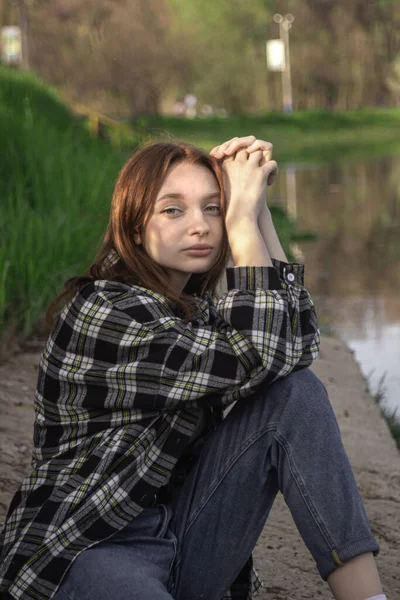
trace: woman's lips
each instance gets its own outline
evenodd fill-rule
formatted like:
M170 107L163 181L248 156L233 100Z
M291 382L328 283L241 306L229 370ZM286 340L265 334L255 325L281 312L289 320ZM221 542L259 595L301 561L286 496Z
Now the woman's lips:
M212 252L212 248L200 249L194 249L188 248L190 249L185 250L185 252L193 256L205 256L211 253Z

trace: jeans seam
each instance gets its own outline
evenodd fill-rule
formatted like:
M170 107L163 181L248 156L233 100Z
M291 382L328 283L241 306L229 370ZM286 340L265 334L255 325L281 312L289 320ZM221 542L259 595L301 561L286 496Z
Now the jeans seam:
M277 430L275 438L282 447L287 457L290 471L304 501L304 502L327 545L330 552L336 548L335 544L324 524L323 520L319 514L307 492L306 487L295 465L289 443L286 440Z
M168 510L165 504L160 504L159 506L161 507L163 511L163 515L161 515L161 517L160 522L161 520L160 526L159 524L160 529L156 536L158 538L163 538L168 528L169 523L170 519L168 519Z
M72 596L66 591L59 588L56 593L55 596L57 599L58 600L62 600L60 599L59 598L59 594L60 594L62 598L66 598L69 600L76 600L76 597L74 593L71 594L73 594Z
M166 583L166 587L169 593L173 596L175 595L176 587L177 574L181 561L181 557L178 558L178 544L175 536L173 540L174 550L174 555L171 560L169 567L169 574L168 579Z
M269 423L268 425L260 430L248 439L246 443L242 445L239 452L231 458L230 462L226 465L222 475L221 474L212 481L209 488L210 491L206 498L196 512L188 519L188 523L183 537L185 537L200 513L204 508L210 498L215 492L234 465L245 452L264 434L277 428L277 423Z
M342 544L336 547L335 548L339 555L349 548L351 548L356 545L366 542L370 543L371 541L375 541L376 545L377 543L374 539L372 533L371 535L367 537L363 537L359 539L354 539L348 542Z
M184 532L183 539L184 539L192 526L210 499L234 465L245 452L261 437L266 433L277 429L277 422L272 422L267 425L254 434L241 446L239 451L232 457L230 461L225 467L223 474L214 478L209 487L210 491L206 498L196 512L191 518L188 518L188 522ZM178 547L170 579L171 592L173 596L176 591L179 578L179 571L182 560Z

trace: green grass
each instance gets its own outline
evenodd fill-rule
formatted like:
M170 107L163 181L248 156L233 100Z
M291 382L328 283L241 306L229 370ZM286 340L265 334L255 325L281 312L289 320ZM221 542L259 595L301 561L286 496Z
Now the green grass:
M218 117L186 119L178 117L167 117L155 116L138 118L133 122L147 130L154 136L163 139L170 137L180 137L209 150L215 145L233 137L253 134L259 138L271 141L274 145L274 158L281 162L305 162L322 163L327 161L385 155L400 153L400 109L366 109L364 110L332 113L325 111L296 112L291 115L280 113L268 113L261 115L247 115L225 118Z
M392 436L396 442L398 448L400 449L400 415L398 409L389 409L384 405L387 395L387 391L384 382L388 373L385 371L379 381L376 391L372 395L382 414L387 423ZM371 393L371 374L366 379L369 392Z
M124 161L123 157L114 151L110 143L99 141L88 132L84 122L75 118L54 91L31 74L25 74L6 68L0 68L0 138L2 142L0 172L0 313L1 349L6 352L8 340L17 334L22 341L29 336L51 300L61 290L64 279L87 268L94 256L108 219L111 196L115 179Z

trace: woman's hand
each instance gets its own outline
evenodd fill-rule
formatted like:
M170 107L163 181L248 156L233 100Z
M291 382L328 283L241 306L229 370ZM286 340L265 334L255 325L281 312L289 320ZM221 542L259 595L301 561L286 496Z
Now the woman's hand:
M268 185L271 185L276 178L278 171L276 163L271 161L273 148L272 144L266 141L256 139L253 135L240 138L236 137L212 149L210 154L218 159L223 159L224 163L229 159L226 157L238 156L243 152L247 153L248 159L253 154L261 152L260 165L262 166L272 164L271 170L267 178ZM266 203L265 194L260 198L261 208L258 214L257 224L270 257L286 262L288 261L280 242L272 221L271 215ZM240 217L237 221L233 216L233 232L240 230L238 234L239 239L243 238L240 229ZM231 214L241 214L240 206L232 210L233 203L230 202ZM254 252L252 249L250 258L254 259Z
M227 205L226 221L237 220L247 217L256 221L266 204L266 190L276 177L278 169L275 161L270 160L272 153L272 144L261 140L256 140L253 135L243 138L234 138L213 149L210 154L216 158L223 159L222 167L224 176Z
M273 145L267 141L257 139L251 135L252 136L239 137L235 137L215 147L210 151L210 155L218 159L223 159L230 156L235 155L236 152L245 149L249 155L257 151L262 151L262 156L260 162L260 166L264 165L272 159ZM272 161L277 168L271 170L268 177L267 184L269 187L275 181L278 173L277 163Z

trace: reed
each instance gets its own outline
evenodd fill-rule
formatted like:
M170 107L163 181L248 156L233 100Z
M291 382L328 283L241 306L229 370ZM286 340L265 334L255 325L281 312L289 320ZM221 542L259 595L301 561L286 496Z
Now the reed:
M1 67L0 72L1 106L0 111L1 164L0 169L0 353L6 353L16 334L20 342L30 336L49 303L61 288L65 279L87 268L95 254L108 219L110 200L116 176L124 161L124 157L113 150L109 142L100 141L88 132L84 122L77 120L62 103L55 92L31 74L26 75Z

